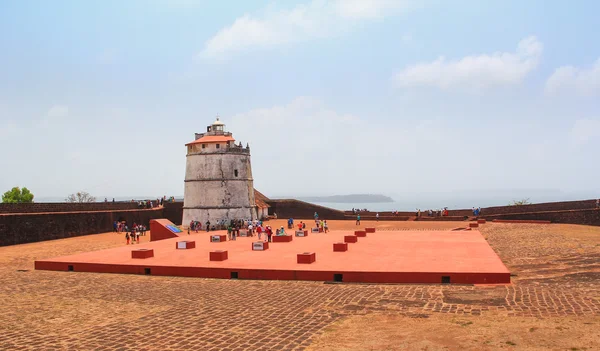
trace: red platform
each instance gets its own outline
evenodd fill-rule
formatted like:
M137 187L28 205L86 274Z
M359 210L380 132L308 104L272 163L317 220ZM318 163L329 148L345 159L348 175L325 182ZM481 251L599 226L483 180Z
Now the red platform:
M549 224L552 222L548 220L509 220L493 219L492 222L499 223L509 223L528 224Z
M306 252L297 255L297 263L302 264L310 264L315 262L316 260L316 254L313 252Z
M355 231L354 234L355 236L360 237L365 237L367 236L367 232L365 231Z
M478 228L478 226L479 226L477 222L470 222L469 225L470 228Z
M348 250L348 244L346 243L334 243L333 246L333 251L336 252L344 252Z
M150 258L154 256L154 251L151 249L137 249L131 251L131 258L134 259L145 259Z
M223 242L227 241L227 236L222 234L212 234L214 235L210 235L209 240L211 242Z
M253 251L250 247L256 238L239 238L235 241L227 241L218 245L220 249L233 253L226 261L209 261L209 253L217 247L207 240L212 233L185 234L185 238L197 242L194 250L176 250L174 244L182 238L174 238L140 244L137 248L152 249L155 256L143 260L131 258L131 246L124 245L116 248L36 261L34 268L67 272L70 266L76 272L144 274L151 271L151 275L196 277L229 279L234 276L241 279L333 281L335 275L344 282L385 283L441 283L449 278L451 283L472 284L495 284L510 283L510 273L477 229L469 231L380 231L342 254L332 250L333 243L339 243L350 231L333 231L326 235L313 235L282 245L270 245L269 249L261 252ZM303 252L315 252L320 259L312 264L297 264L297 254ZM218 231L214 234L226 234Z
M347 243L357 243L358 241L358 237L354 235L346 235L348 236L344 236L344 242Z
M195 241L180 241L176 242L176 249L191 249L195 248Z
M209 254L209 260L212 261L223 261L228 259L228 251L222 250L218 250L216 251L211 251Z
M484 224L486 223L486 219L477 219L477 223L480 224Z
M273 235L271 240L272 240L273 243L280 242L292 242L293 236L291 235Z
M376 228L372 227L367 227L369 228L365 228L366 233L374 233L376 232Z

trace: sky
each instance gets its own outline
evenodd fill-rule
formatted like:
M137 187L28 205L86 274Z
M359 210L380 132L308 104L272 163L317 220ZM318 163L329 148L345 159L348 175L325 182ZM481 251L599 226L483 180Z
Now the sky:
M576 193L587 199L600 196L600 46L597 1L427 0L262 1L126 0L54 1L0 0L0 191L25 185L38 197L64 197L80 190L102 197L183 195L186 145L219 116L238 141L250 144L255 187L269 197L360 193L403 194L446 194L522 192L522 196L547 191L560 194Z

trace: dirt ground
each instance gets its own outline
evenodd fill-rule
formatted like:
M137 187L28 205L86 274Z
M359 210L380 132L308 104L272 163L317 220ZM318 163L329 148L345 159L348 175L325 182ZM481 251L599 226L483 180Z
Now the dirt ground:
M123 235L111 233L0 248L0 350L497 350L600 350L600 228L570 225L503 224L489 223L481 226L481 232L513 274L513 284L498 286L325 284L317 282L219 280L172 277L33 271L33 260L125 245ZM364 222L360 227L375 226L380 229L443 230L467 225L463 222ZM350 230L356 228L354 221L328 221L332 230ZM270 221L272 227L285 225L285 220Z
M434 314L427 317L410 318L405 316L372 314L364 316L353 316L340 321L325 329L324 333L307 350L339 351L360 350L426 350L430 351L445 350L496 350L500 349L521 350L598 350L600 335L598 325L600 321L599 317L579 318L555 318L549 319L526 317L503 318L497 315L491 314L487 317L459 316L444 314Z

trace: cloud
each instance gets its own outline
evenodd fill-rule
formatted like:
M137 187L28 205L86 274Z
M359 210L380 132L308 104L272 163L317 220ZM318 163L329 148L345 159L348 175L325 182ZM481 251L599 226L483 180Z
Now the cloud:
M65 105L54 105L47 111L46 115L42 117L39 121L39 126L44 127L48 127L49 125L63 121L67 117L69 116L69 107Z
M98 64L103 65L110 65L115 63L117 59L117 52L113 49L107 49L105 50L99 54L96 60Z
M370 1L358 0L340 0L334 1L314 0L307 4L301 4L291 9L278 10L266 9L259 15L246 14L238 18L229 26L222 29L205 43L205 48L198 54L202 58L221 58L234 52L254 48L266 48L291 43L336 36L348 30L355 24L360 21L376 19L409 9L412 2L404 0L374 0Z
M69 107L65 105L54 105L49 109L47 113L47 117L52 118L58 118L67 117L69 114Z
M383 191L396 182L409 164L423 155L437 155L442 149L464 149L465 138L457 136L451 126L439 120L423 118L410 123L396 121L378 122L352 114L337 111L318 99L311 97L299 97L286 104L255 109L223 119L236 139L244 144L249 141L252 154L253 174L258 188L264 187L272 194L284 195L299 191L312 194L358 191ZM419 167L421 171L439 171L453 162L450 158L443 158Z
M11 121L7 121L0 124L0 140L4 140L14 136L19 130L19 127L15 123Z
M491 54L484 54L467 56L457 60L449 60L442 56L432 62L420 63L409 66L394 75L394 79L398 86L403 88L414 87L432 87L444 90L458 88L474 91L495 86L509 85L520 83L526 75L536 68L543 50L543 45L534 35L520 41L515 52L498 52Z
M580 119L576 121L571 130L570 133L571 140L575 145L580 146L585 144L596 138L600 138L600 120L586 119Z
M546 82L545 88L545 92L550 95L554 95L563 92L569 92L578 94L584 96L589 96L600 95L600 57L590 68L582 68L571 66L563 66L556 69Z

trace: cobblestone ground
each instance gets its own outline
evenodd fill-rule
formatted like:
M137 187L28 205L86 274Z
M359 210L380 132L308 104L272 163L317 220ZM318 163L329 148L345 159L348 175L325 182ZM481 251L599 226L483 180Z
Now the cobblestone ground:
M248 281L40 271L33 270L33 260L122 245L121 235L106 234L0 248L0 350L302 350L331 323L347 316L370 314L399 314L415 318L424 318L434 313L445 313L486 317L487 313L507 319L514 315L547 318L563 316L600 316L600 228L559 225L487 224L480 229L514 275L512 285L487 287L471 286L327 284L311 282ZM435 223L431 229L439 229L441 224ZM401 229L403 223L391 224ZM379 223L383 226L390 228L390 223Z

